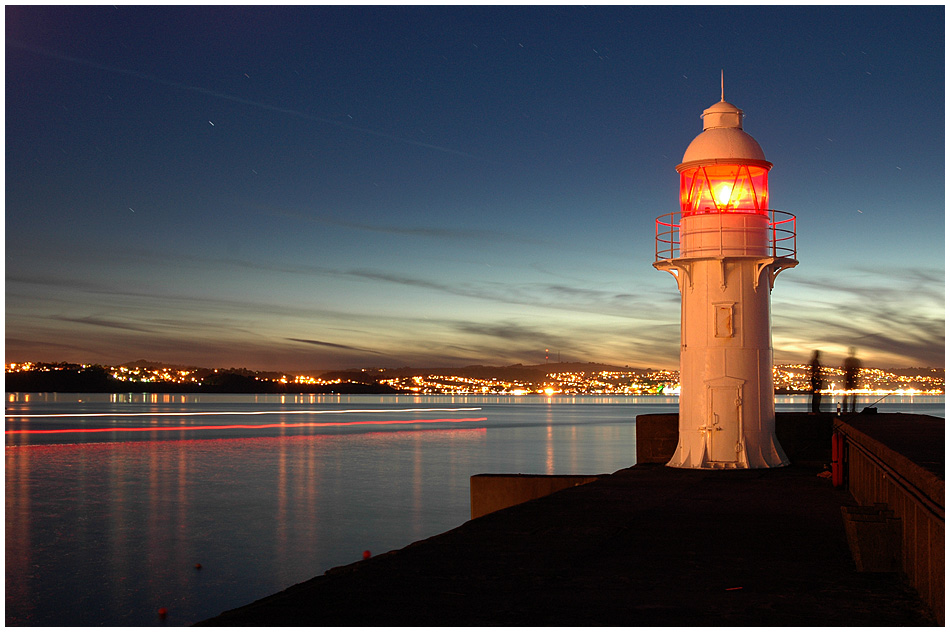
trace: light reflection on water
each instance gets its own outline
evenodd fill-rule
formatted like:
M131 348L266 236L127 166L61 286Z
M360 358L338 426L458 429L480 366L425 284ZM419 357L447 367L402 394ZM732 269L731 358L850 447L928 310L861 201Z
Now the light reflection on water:
M352 435L257 437L43 445L7 449L7 624L81 625L158 623L155 614L161 606L169 610L168 624L184 624L251 601L313 576L332 566L358 560L363 549L384 552L460 524L458 506L424 505L422 498L467 494L467 480L445 478L445 466L454 469L465 462L466 445L484 443L486 430L475 429L374 432ZM443 465L423 462L420 456L427 451L446 456ZM422 476L423 469L432 469L432 479ZM422 532L423 525L434 525L434 532Z
M159 426L183 422L162 412L276 413L238 418L249 428L86 434L6 435L6 621L7 625L159 625L158 608L168 608L167 625L185 625L279 591L335 566L360 560L363 549L379 554L456 527L469 518L469 476L489 472L559 474L605 474L633 464L635 457L635 417L639 414L676 411L676 398L540 397L247 396L7 394L7 429L116 425ZM322 420L396 421L391 425L262 428L270 423L300 421L306 408L320 408ZM943 398L886 403L942 416ZM234 415L183 418L192 425L233 424ZM77 414L110 413L106 418L24 418L26 414ZM777 409L806 409L804 398L777 399ZM472 423L412 423L422 419L453 418L486 418ZM481 408L477 411L405 411L418 408ZM117 415L148 411L155 416L130 418ZM343 413L355 408L383 410L377 413Z

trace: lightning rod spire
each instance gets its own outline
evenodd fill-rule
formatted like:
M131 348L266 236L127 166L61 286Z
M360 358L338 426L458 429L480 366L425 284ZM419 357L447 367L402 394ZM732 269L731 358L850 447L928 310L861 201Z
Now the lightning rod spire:
M724 95L724 72L721 68L721 101L725 102Z

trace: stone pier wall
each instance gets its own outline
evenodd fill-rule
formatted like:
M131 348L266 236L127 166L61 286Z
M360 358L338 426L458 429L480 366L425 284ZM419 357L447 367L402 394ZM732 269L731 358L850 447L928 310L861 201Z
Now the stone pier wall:
M831 462L831 440L832 424L835 417L833 413L810 414L781 412L776 414L775 427L776 435L787 456L793 464L803 465L822 466ZM648 463L667 463L675 451L678 440L678 414L647 414L636 416L636 450L637 464Z
M850 493L861 506L885 506L900 522L899 536L892 545L901 550L891 552L900 562L900 569L932 610L940 625L945 625L945 517L944 513L945 485L941 478L850 424L842 422L837 430L846 436L846 480Z

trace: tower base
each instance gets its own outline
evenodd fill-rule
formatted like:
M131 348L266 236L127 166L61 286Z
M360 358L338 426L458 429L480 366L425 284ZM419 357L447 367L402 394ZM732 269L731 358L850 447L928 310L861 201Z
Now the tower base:
M772 431L771 437L763 437L751 442L757 448L751 451L747 449L745 440L737 446L735 460L721 457L715 458L710 454L708 436L710 432L700 431L685 432L681 424L679 442L673 456L665 466L670 467L692 469L724 470L745 469L758 469L782 467L788 466L790 463Z

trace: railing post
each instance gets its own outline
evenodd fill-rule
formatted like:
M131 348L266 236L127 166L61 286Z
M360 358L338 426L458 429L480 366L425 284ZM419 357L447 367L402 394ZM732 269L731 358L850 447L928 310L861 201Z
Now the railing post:
M773 257L777 257L777 242L776 219L774 210L770 211L771 216L772 238L772 245Z
M797 258L797 218L793 217L792 221L793 239L793 258Z
M717 213L717 216L719 228L719 237L718 241L719 245L719 249L718 256L724 256L723 249L723 226L722 221L723 217L723 213Z

